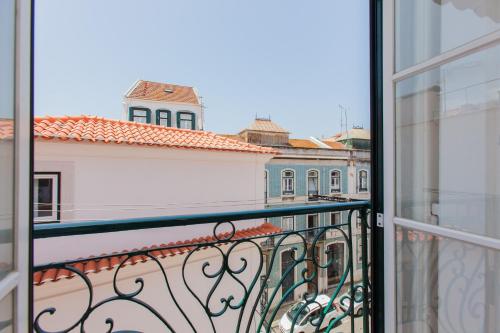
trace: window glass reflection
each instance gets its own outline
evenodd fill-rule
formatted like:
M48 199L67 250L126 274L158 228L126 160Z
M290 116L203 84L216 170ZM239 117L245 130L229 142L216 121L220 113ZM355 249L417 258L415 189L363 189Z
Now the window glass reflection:
M398 227L396 231L396 257L397 261L396 282L396 296L397 326L398 332L411 333L451 332L458 333L481 333L497 332L500 325L500 289L497 284L500 279L500 252L487 249L458 241L455 241L421 232Z
M13 247L12 241L13 239L13 211L14 203L13 199L14 155L14 52L15 42L14 38L15 16L13 0L0 1L0 185L0 280L12 269Z
M396 0L396 72L421 62L494 31L500 29L500 2L496 0L400 0ZM463 27L461 30L456 27Z
M500 237L500 142L500 45L463 58L398 83L396 89L396 182L397 216L492 237Z

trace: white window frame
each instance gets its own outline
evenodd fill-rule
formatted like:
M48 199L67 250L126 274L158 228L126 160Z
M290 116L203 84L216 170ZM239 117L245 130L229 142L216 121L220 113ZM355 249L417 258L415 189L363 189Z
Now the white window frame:
M395 227L399 226L418 231L422 231L434 235L464 242L495 250L500 252L500 240L485 236L477 235L397 217L395 215L395 144L395 87L398 82L476 52L489 47L500 44L500 30L496 31L475 39L467 43L444 52L431 58L397 72L395 70L395 0L383 2L383 62L383 143L384 179L383 187L384 191L384 275L384 300L385 332L396 332L397 325L396 306L396 278Z
M60 212L59 208L60 202L60 173L56 172L35 172L34 177L33 177L35 181L33 186L35 195L37 189L36 186L36 180L43 179L52 179L52 214L49 216L39 217L35 217L35 211L33 217L34 223L48 223L59 222L60 218ZM34 197L34 210L36 206L36 202Z
M343 224L342 223L342 213L340 212L330 212L329 217L330 215L330 226L338 225L338 224L334 224L333 221L333 217L334 215L339 217L339 224Z
M282 216L281 221L281 227L282 231L290 231L295 230L295 216ZM284 227L285 219L287 219L291 220L291 229L287 228L286 230Z
M315 169L308 169L306 175L306 194L309 200L310 195L309 194L309 174L310 172L314 172L316 173L317 185L317 195L320 195L320 174L319 170Z
M367 169L361 169L357 171L357 189L358 193L368 193L369 191L369 173ZM362 172L366 172L366 187L362 189L361 186L361 174Z
M342 174L341 170L337 169L334 169L330 171L330 194L337 193L342 193ZM336 172L338 172L339 176L338 177L338 183L339 181L338 187L338 191L333 189L335 188L334 187L332 183L333 178L333 174Z
M295 196L296 190L295 192L296 180L296 174L295 170L291 169L285 169L281 171L281 186L280 190L282 198L283 197L291 197ZM285 178L290 179L291 179L292 183L292 190L286 192L292 192L290 193L284 193L285 189L284 188L285 182ZM291 177L285 177L285 172L292 172L293 176Z
M23 333L29 331L29 322L34 319L29 317L30 287L30 277L31 271L29 265L30 251L31 247L30 240L31 195L30 188L32 184L31 174L31 149L30 140L32 136L31 125L31 103L32 99L31 84L31 18L31 1L25 0L15 0L15 65L14 69L15 77L14 88L15 108L14 112L15 120L14 147L15 151L14 162L14 187L12 192L14 197L13 242L13 268L0 282L0 301L9 295L13 294L13 316L12 320L14 333Z

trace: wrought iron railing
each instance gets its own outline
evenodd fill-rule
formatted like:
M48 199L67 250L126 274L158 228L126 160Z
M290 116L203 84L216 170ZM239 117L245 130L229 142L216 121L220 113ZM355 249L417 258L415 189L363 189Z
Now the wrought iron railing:
M368 216L369 202L365 201L274 208L250 211L107 221L41 225L35 226L33 233L34 239L105 233L121 231L205 224L213 223L213 236L205 241L136 250L119 254L118 264L108 268L113 271L108 295L97 297L95 290L102 287L103 281L95 282L94 276L81 268L88 258L47 264L33 267L33 274L43 274L51 270L66 270L65 276L80 281L86 297L80 313L74 314L70 324L63 304L52 304L44 309L35 304L33 328L37 332L95 332L91 323L97 312L110 311L101 324L106 332L155 332L144 319L127 327L118 321L137 314L124 307L126 303L149 313L150 320L167 332L320 332L356 332L369 330L370 302L370 290L368 266ZM347 223L245 237L237 232L234 221L341 211L349 211ZM162 286L153 285L154 290L166 289L171 307L167 310L158 308L143 295L146 287L145 278L122 277L123 268L141 260L150 262L161 276ZM161 253L179 251L183 252L181 279L173 278L173 270ZM327 231L335 231L348 250L342 255L337 254L335 247L327 247ZM354 236L361 238L361 253L361 274L356 278ZM204 248L213 251L214 257L203 256L199 265L186 269ZM318 278L329 274L338 269L335 284L326 286ZM191 282L193 267L199 267L198 275L205 283L200 294L200 286ZM116 254L92 257L93 261L116 259ZM122 290L122 285L132 278L135 290ZM253 251L253 255L246 257L243 248ZM44 285L34 287L35 303L38 290ZM358 235L352 235L358 225L360 229ZM228 232L219 232L225 226L230 228ZM340 271L339 261L345 263ZM356 224L354 216L362 222ZM45 296L43 304L48 304ZM182 287L186 292L180 293Z

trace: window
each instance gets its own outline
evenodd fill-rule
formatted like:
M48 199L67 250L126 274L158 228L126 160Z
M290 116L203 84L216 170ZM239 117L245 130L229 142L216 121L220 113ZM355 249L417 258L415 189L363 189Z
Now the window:
M358 187L359 185L358 191L361 192L367 192L368 190L368 174L366 170L360 170L358 174Z
M60 220L59 211L60 173L36 173L34 176L34 222L57 222Z
M268 202L268 172L269 171L265 170L264 175L264 189L265 187L264 196L264 203L267 204Z
M330 215L330 224L333 225L337 225L341 224L341 213L339 212L332 212Z
M143 123L150 123L151 121L151 113L150 109L146 108L136 107L131 107L129 110L129 120L134 122Z
M195 114L191 112L178 112L177 115L177 126L178 128L195 130Z
M281 223L281 227L283 231L290 231L295 229L294 226L295 219L294 216L283 216L282 219Z
M319 193L319 180L318 171L314 170L310 170L309 172L308 170L308 180L307 184L308 196L310 197L317 196Z
M156 113L156 124L159 125L164 126L171 127L171 111L167 110L157 110Z
M333 193L340 193L341 191L341 172L338 170L333 170L332 172L331 170L330 188L330 192Z
M294 195L295 193L294 182L295 174L293 170L286 170L282 172L282 195L288 196L289 195Z
M335 243L327 246L327 252L326 250L327 258L327 277L328 287L339 283L342 275L344 272L345 267L344 266L344 243Z

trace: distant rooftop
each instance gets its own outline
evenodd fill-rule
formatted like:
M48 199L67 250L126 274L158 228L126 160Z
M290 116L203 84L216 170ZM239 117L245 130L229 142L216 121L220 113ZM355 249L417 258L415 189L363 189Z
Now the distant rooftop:
M339 133L331 137L324 140L324 141L328 142L335 141L342 141L350 139L354 139L371 140L370 131L367 130L362 128L354 128L345 132Z
M244 130L257 131L264 132L285 133L289 133L288 131L278 125L267 118L256 118L254 122L251 125L244 129Z
M125 97L127 98L147 100L180 103L186 103L200 105L200 102L196 93L193 87L177 85L168 83L162 83L142 80L138 80L130 90L126 93Z

